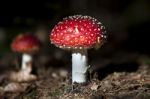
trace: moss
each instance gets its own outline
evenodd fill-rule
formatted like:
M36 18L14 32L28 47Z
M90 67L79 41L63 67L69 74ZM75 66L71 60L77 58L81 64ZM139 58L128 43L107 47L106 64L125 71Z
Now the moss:
M24 93L20 95L18 95L20 96L15 98L17 99L37 99L37 95L38 97L36 90L36 88L29 88L29 90L28 90Z
M53 97L57 97L63 94L63 92L62 91L57 89L58 90L56 90L49 92L48 91L48 95Z

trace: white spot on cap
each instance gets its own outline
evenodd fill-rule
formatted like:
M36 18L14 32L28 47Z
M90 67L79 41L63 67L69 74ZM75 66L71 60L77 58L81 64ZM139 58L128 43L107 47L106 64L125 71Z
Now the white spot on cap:
M62 36L63 34L61 31L60 35Z
M93 33L89 35L91 35L93 38L94 34Z
M81 47L79 47L79 49L84 49Z
M94 30L95 31L97 31L96 27Z
M81 32L82 31L85 29L81 28Z
M99 22L97 24L101 25L103 23Z
M79 31L76 25L75 30L74 34L75 32L75 34L79 34Z
M101 29L105 29L105 27L103 26L101 26Z

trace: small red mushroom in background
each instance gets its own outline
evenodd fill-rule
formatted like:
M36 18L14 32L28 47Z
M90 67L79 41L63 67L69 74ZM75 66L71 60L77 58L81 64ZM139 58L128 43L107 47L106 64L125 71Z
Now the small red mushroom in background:
M87 71L89 67L87 63L87 49L93 48L94 47L99 48L106 40L106 34L105 27L101 24L103 23L98 22L97 19L90 17L91 16L73 15L75 16L70 16L66 18L65 18L54 27L50 35L50 39L52 44L56 45L58 47L63 49L67 49L72 51L72 82L80 83L84 83L87 82Z
M32 70L32 63L33 59L32 58L32 54L36 53L38 50L39 52L39 50L41 43L39 39L33 35L28 33L23 33L25 34L20 34L16 37L14 38L12 43L11 46L12 50L15 52L22 53L22 60L21 71L17 72L19 73L14 73L11 75L11 79L12 79L19 82L24 81L28 81L37 79L36 78L36 76L32 74L30 74Z

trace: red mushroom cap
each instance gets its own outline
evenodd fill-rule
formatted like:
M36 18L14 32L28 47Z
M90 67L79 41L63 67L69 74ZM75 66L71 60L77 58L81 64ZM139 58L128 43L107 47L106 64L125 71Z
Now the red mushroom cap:
M106 37L105 33L106 35L105 27L99 22L94 18L90 17L91 16L73 15L75 16L70 16L66 18L63 19L63 21L58 23L54 28L51 33L50 37L51 43L56 45L57 46L61 48L76 49L80 49L84 48L87 49L93 47L95 47L97 45L102 45L103 41L105 41Z
M39 39L36 37L30 34L26 34L28 33L24 34L19 34L13 41L11 45L12 50L17 52L26 53L33 53L39 50L40 44L41 46Z

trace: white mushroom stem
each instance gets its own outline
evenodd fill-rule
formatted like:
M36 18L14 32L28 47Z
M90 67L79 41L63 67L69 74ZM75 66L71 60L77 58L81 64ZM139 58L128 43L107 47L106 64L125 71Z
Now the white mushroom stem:
M72 83L76 82L77 83L83 83L87 81L87 71L88 67L87 62L87 50L81 49L83 50L74 50L72 54Z
M27 73L30 73L32 70L32 56L30 54L24 53L22 56L22 65L21 69Z

